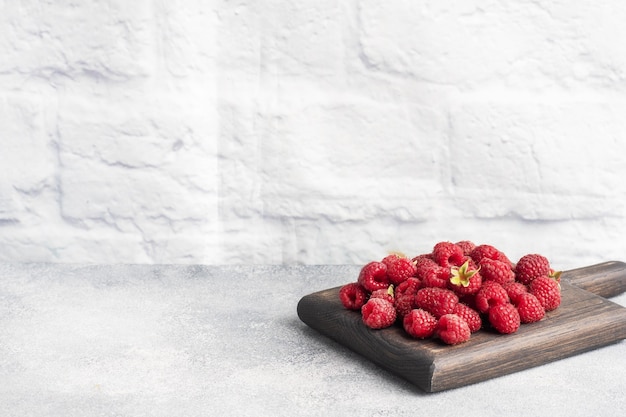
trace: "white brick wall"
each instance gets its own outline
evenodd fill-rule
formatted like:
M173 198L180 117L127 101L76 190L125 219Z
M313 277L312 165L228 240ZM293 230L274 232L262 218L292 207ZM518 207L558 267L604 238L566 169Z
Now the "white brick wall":
M616 1L597 3L579 0L521 1L516 2L407 0L205 1L124 0L47 2L28 0L0 4L0 261L179 263L362 263L398 249L412 255L430 250L436 241L469 239L498 246L513 258L539 251L563 269L614 259L626 261L626 48L626 5Z

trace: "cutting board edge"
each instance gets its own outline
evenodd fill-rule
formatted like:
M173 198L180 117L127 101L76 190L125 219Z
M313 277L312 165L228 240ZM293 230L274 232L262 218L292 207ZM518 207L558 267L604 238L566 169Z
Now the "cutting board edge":
M308 312L317 310L304 308L308 303L315 302L315 298L317 294L332 290L338 290L338 287L321 291L302 297L297 306L297 312L301 321L322 335L338 343L345 348L359 355L395 376L399 377L407 381L416 386L425 392L431 392L431 385L433 377L433 368L434 356L427 354L419 354L414 358L419 364L419 369L408 372L401 361L385 361L371 349L371 345L367 343L355 343L348 333L328 331L326 326L318 324L322 323L330 326L341 325L341 323L333 322L333 316L320 320L320 312L309 315ZM376 330L364 329L370 337L377 339L379 343L385 343L385 338L386 332L381 332ZM387 344L392 350L391 352L387 351L386 354L394 355L399 357L403 354L394 348L394 345Z

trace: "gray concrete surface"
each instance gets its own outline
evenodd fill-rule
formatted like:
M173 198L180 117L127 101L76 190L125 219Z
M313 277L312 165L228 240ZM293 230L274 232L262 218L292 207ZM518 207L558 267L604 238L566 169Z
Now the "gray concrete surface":
M169 416L455 416L617 416L626 413L626 341L546 365L455 390L432 394L424 393L304 325L297 317L296 304L303 295L355 280L358 266L236 266L10 264L0 264L0 416ZM626 306L625 293L612 300Z

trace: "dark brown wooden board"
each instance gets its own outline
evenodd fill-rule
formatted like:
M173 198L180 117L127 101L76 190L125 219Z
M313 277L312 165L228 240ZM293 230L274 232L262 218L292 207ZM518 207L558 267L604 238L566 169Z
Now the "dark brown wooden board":
M591 292L596 291L607 297L616 295L626 290L626 264L614 261L564 272L561 280L562 302L558 309L548 313L544 319L537 323L522 325L515 334L502 335L487 329L474 333L469 341L455 346L448 346L436 339L416 340L407 335L399 325L379 330L368 329L362 322L360 312L345 310L338 297L339 287L327 289L304 296L298 303L297 310L300 319L309 326L372 361L388 371L405 379L427 392L436 392L460 387L530 368L595 349L626 339L626 308Z

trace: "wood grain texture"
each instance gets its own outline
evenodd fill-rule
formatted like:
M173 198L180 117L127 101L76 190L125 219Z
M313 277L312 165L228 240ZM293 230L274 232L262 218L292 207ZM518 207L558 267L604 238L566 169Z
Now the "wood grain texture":
M563 273L563 279L579 288L583 289L605 298L616 296L626 292L626 263L618 261L612 261L571 270L567 271Z
M304 296L298 304L297 311L300 318L304 323L365 357L396 375L404 378L427 392L436 392L460 387L537 366L614 343L626 338L626 309L598 295L572 285L570 281L589 288L599 288L603 294L616 294L626 280L626 265L620 262L612 262L564 272L562 283L562 303L558 309L548 313L544 319L537 323L522 325L516 334L501 335L489 330L481 330L473 335L468 342L455 346L448 346L435 339L416 340L407 335L399 325L380 330L372 330L363 325L359 312L349 311L343 307L338 297L339 287L328 289Z

